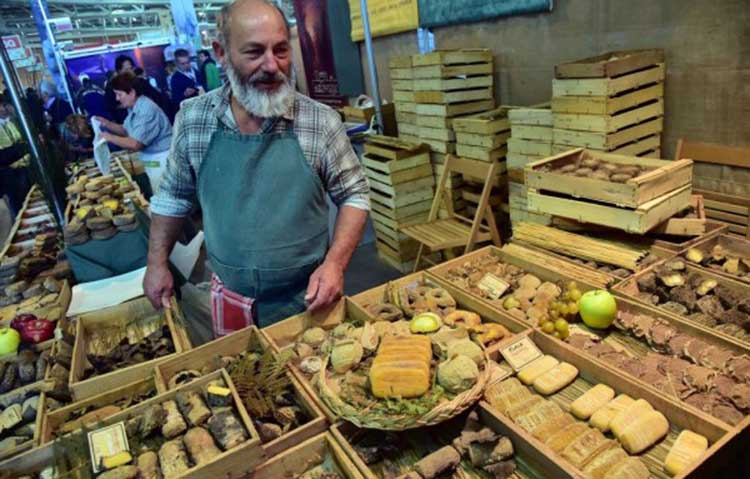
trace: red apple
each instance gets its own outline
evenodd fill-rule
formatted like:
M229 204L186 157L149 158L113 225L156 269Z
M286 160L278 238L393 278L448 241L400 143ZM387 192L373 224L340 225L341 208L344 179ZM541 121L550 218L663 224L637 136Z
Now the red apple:
M584 323L588 326L595 329L606 329L610 327L615 318L617 310L616 300L612 294L605 290L590 290L583 294L579 301L579 313Z

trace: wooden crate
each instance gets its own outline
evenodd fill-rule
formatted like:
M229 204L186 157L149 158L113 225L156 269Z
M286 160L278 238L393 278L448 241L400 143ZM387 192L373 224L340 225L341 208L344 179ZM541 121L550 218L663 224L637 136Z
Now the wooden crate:
M571 62L555 65L555 77L559 79L568 78L599 78L616 77L641 70L652 65L664 62L664 51L659 49L644 49L640 50L633 50L615 51Z
M550 355L575 366L579 372L577 379L570 385L546 399L555 401L564 410L568 410L572 401L598 383L610 386L618 394L626 394L632 398L646 400L668 420L670 428L667 436L657 444L638 456L649 469L650 477L667 479L671 477L664 470L664 459L680 431L687 429L702 435L708 439L710 447L700 460L686 471L676 477L682 478L691 477L691 470L704 463L716 468L724 467L719 458L713 456L726 442L737 435L738 431L695 408L680 402L647 384L631 377L605 363L593 358L538 330L534 330L527 335L544 354ZM578 470L536 438L530 436L528 441L537 446L542 453L561 464L569 464L577 473L577 477L583 477ZM487 404L488 410L512 425L512 420ZM514 424L520 432L521 428Z
M699 236L705 233L706 229L706 218L702 195L691 195L691 209L687 211L694 213L695 217L672 217L652 230L652 233L673 236L687 236L692 237Z
M606 151L611 151L645 138L660 134L663 128L663 118L660 117L630 126L618 131L609 133L603 132L591 132L560 129L555 128L553 131L553 136L555 144L562 145L584 147Z
M452 284L439 283L430 275L423 271L410 274L386 284L380 285L349 297L350 301L366 312L368 305L384 302L387 286L402 288L406 287L411 288L426 284L444 288L456 301L456 308L471 311L480 315L484 320L501 324L513 333L518 333L528 329L530 325L504 314L500 314L497 310L490 308L483 302Z
M616 77L600 77L596 78L552 79L552 97L577 96L611 97L632 90L664 81L666 68L664 62L657 62L643 69L620 75Z
M271 346L265 336L261 334L256 327L250 326L186 352L175 355L155 367L155 376L157 385L161 391L169 391L169 383L176 373L187 370L200 370L217 357L234 356L255 347L265 350ZM261 445L267 457L272 457L309 438L324 431L327 426L327 420L323 413L296 377L289 373L295 397L298 405L309 419L306 423L285 433L276 439Z
M459 90L464 91L472 89L491 87L493 86L493 79L492 75L487 75L483 76L477 76L446 78L424 78L414 81L415 98L420 98L419 92L446 92Z
M510 137L510 132L507 130L502 132L491 134L463 133L458 132L455 134L457 143L472 146L484 148L492 150L506 145L508 140Z
M462 90L442 91L415 91L415 100L418 104L422 103L444 105L466 102L473 102L483 100L488 100L494 98L494 93L491 87L479 88Z
M655 118L663 116L664 112L664 103L662 98L658 98L651 102L622 112L602 115L571 113L555 113L553 125L554 129L559 129L594 132L610 133L618 131L630 126Z
M713 221L707 218L705 226L705 233L699 236L692 238L677 237L673 238L667 237L655 237L652 246L652 250L660 250L664 253L669 252L675 253L689 247L703 239L727 232L729 227L724 223Z
M488 162L498 161L504 158L507 152L507 147L504 145L498 148L493 149L457 143L456 146L456 152L459 157L461 157L483 161Z
M577 198L594 200L619 206L637 208L659 197L691 183L692 177L692 160L667 161L616 155L581 149L577 149L528 164L525 168L525 185L540 192L558 192ZM624 183L620 183L570 175L547 170L551 168L558 168L578 162L582 156L618 165L634 165L651 168L652 170Z
M111 307L81 315L76 318L76 336L70 373L69 387L73 398L77 401L89 398L109 389L136 381L149 374L157 364L175 354L188 350L192 347L185 328L182 314L176 302L173 301L172 308L174 318L172 322L163 311L157 312L145 297L142 297ZM87 353L91 332L103 327L118 324L125 324L135 318L144 318L160 313L164 322L168 326L175 349L175 353L121 369L105 374L83 379L87 363Z
M450 65L442 64L438 64L419 66L412 68L414 79L430 79L443 78L470 77L482 75L491 75L493 72L493 65L489 59L488 61L477 63L451 64Z
M45 413L47 406L45 391L44 392L39 393L39 399L37 405L37 414L33 424L34 429L34 433L32 438L12 448L6 449L0 452L0 462L4 461L24 453L24 452L35 449L40 445L41 437L41 433L44 421ZM0 471L4 471L3 470L0 466ZM32 393L29 397L33 397Z
M471 115L454 120L453 125L454 130L463 134L486 135L491 135L506 131L510 129L510 122L508 118L509 107L503 106L495 109L477 114Z
M527 125L523 124L519 125L511 122L511 137L515 139L529 140L533 141L549 143L551 144L553 140L553 128L551 127L539 125Z
M456 152L456 145L455 141L449 141L429 139L423 137L419 137L419 141L429 146L432 151L445 154L452 154Z
M481 422L498 434L509 438L513 444L514 456L518 468L511 478L534 479L549 478L560 479L571 479L581 477L567 465L554 460L540 451L530 440L530 435L494 412L487 403L482 402L476 408ZM365 479L378 479L385 476L379 474L363 461L353 446L354 439L362 430L349 423L342 422L333 426L330 433L340 441L352 461L358 468ZM469 473L460 466L458 470L448 477L458 478L471 477L481 477L473 473ZM449 421L446 426L440 425L424 431L434 430L437 434L439 428L450 427L455 430L458 437L458 421ZM447 440L428 448L431 450L439 446L449 444ZM408 435L413 433L408 431L394 433L398 435ZM418 435L413 442L420 441ZM424 443L417 443L424 448Z
M330 432L324 432L305 441L274 457L260 465L252 475L253 479L272 479L301 477L308 469L325 461L331 461L336 467L338 473L343 474L344 479L365 479L352 461L350 455L345 452L344 447Z
M154 396L159 392L152 373L145 377L134 382L103 391L101 393L84 400L72 403L54 411L46 413L41 427L40 444L45 444L55 439L58 435L58 431L74 419L75 414L79 411L89 408L93 410L113 404L117 401L143 394L150 394ZM134 405L139 403L130 403Z
M542 126L551 127L553 126L553 115L548 104L544 104L527 107L514 107L509 109L508 116L511 125L517 125Z
M46 292L38 296L28 298L19 303L10 305L0 308L0 326L5 327L9 327L12 320L20 314L28 313L33 314L39 318L43 318L52 321L57 321L64 318L71 300L71 289L68 280L62 280L60 292L57 294L57 298L52 302L46 304L41 301L47 294Z
M412 113L412 114L416 113L416 108L417 104L411 100L411 102L405 101L401 101L394 104L394 109L395 107L396 114L403 113Z
M642 156L654 158L662 158L661 153L661 139L660 134L658 134L647 136L617 147L610 152L616 154L634 156ZM561 145L562 148L570 149L572 147L565 145Z
M623 208L586 201L544 194L530 188L528 192L528 207L531 212L544 213L571 219L581 222L611 227L633 233L644 234L685 208L689 204L691 195L691 185L686 185L649 201L634 209Z
M412 66L419 67L437 65L459 65L479 63L487 63L492 62L493 58L492 52L487 49L461 49L457 50L438 50L430 53L414 55L412 57Z
M435 140L449 142L456 142L456 134L452 129L448 128L439 128L423 127L416 127L417 135L421 138L428 140Z
M260 438L239 398L237 392L226 371L220 370L193 381L178 388L164 393L124 410L101 421L97 425L102 428L143 414L146 409L169 400L173 400L178 393L202 389L210 382L222 378L232 392L233 404L238 417L248 434L249 439L240 445L221 454L209 462L191 468L183 474L176 476L176 479L194 479L212 477L240 477L248 474L253 471L255 467L266 459L265 454L260 445ZM83 430L68 434L70 438L80 437L81 442L86 442ZM43 447L55 448L57 441L53 441Z
M400 68L410 68L412 65L412 55L404 55L402 56L393 56L389 58L388 65L389 69Z
M664 94L664 86L662 82L632 91L628 91L620 95L612 97L608 96L556 96L551 99L551 109L554 114L554 120L571 114L596 115L603 117L610 116L637 106L662 99Z
M546 157L553 154L553 147L551 142L544 141L530 140L519 138L515 138L511 135L507 142L509 153L515 153L527 156ZM566 148L566 151L571 149L573 148Z
M495 103L494 99L485 99L476 101L467 101L459 103L443 104L431 104L427 103L415 105L415 112L419 115L450 117L486 111L495 107Z
M688 263L685 270L682 274L686 276L694 274L704 279L717 281L718 285L726 288L736 293L741 299L750 296L750 285L727 277L711 270ZM615 286L612 290L620 294L632 298L638 301L644 301L640 294L640 290L638 284L638 279L652 271L658 264L641 271L624 281ZM695 321L688 317L681 316L658 305L653 306L649 305L653 308L679 319L684 322L688 322L708 331L715 336L722 338L726 341L735 342L739 344L750 345L750 341L744 341L739 338L735 338L714 328L703 325Z
M704 238L679 252L678 253L684 260L689 261L685 255L689 249L697 249L703 252L706 256L710 256L711 252L715 246L719 245L726 251L728 255L744 259L750 261L750 241L745 239L725 234L720 234ZM731 274L721 269L705 268L711 271L739 282L750 283L750 277Z
M705 209L707 218L727 224L730 234L750 239L750 199L743 197L716 193L711 191L698 189L694 192L703 196Z

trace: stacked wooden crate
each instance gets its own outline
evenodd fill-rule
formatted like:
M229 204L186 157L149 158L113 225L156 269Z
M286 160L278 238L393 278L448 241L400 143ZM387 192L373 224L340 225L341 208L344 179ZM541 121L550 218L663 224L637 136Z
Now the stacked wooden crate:
M446 154L456 154L456 133L453 128L453 121L459 117L485 111L494 107L493 81L493 56L491 51L484 49L467 49L439 51L412 57L414 85L414 99L416 103L416 119L419 141L429 145L433 152L431 158L436 178L441 174ZM459 176L453 176L448 180L450 189L446 197L451 203L454 211L464 213L466 208L461 189L465 181ZM443 217L448 212L443 209L439 212Z
M396 138L375 135L368 138L363 157L363 162L370 187L371 215L376 235L376 247L380 258L403 272L410 272L417 253L418 243L399 231L400 226L427 220L434 196L434 179L429 154L429 148L425 145L407 142Z
M416 116L416 105L414 101L414 87L412 63L412 56L400 56L398 57L392 57L389 61L389 67L397 127L399 137L408 142L418 142Z
M507 166L507 173L509 188L510 219L512 224L520 222L532 222L546 225L551 223L551 215L529 212L527 205L527 190L524 179L524 167L529 163L550 156L553 148L553 114L547 105L538 105L533 107L523 108L513 108L508 113L511 131L511 136L508 141Z
M453 126L456 133L457 147L457 156L482 161L495 161L501 164L494 182L493 189L489 202L495 213L496 219L501 220L503 204L507 204L506 154L507 148L507 142L510 136L510 123L508 117L508 107L499 107L489 111L454 119ZM469 216L473 216L478 204L483 185L483 179L475 178L464 178L462 197L467 203L467 212ZM499 224L506 223L499 220Z
M559 153L571 147L579 147L631 156L645 156L659 158L661 154L661 133L663 128L665 63L663 50L635 50L614 52L574 62L556 65L553 83L552 110L554 114L554 153Z

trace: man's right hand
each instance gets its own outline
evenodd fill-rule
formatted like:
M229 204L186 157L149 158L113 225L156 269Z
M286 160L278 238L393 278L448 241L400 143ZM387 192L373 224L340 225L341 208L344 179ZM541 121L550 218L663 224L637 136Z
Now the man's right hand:
M170 306L170 300L173 294L173 285L174 287L173 277L167 265L148 265L144 279L143 286L145 294L156 309Z
M98 120L101 124L101 125L105 127L105 128L108 127L109 120L106 119L106 118L99 116L94 116L94 119Z
M196 90L193 88L189 87L185 89L184 94L185 97L191 97L195 95L196 94Z

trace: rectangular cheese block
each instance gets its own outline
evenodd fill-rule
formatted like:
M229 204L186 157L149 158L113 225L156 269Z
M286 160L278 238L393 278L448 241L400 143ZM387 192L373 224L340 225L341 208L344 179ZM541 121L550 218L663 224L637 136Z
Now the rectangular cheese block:
M574 422L563 429L553 434L546 439L546 444L555 451L560 452L572 442L585 433L589 429L584 422Z
M552 356L548 355L545 355L533 361L523 368L518 374L518 378L523 384L530 385L540 376L559 364L558 360Z
M574 381L578 374L578 369L570 363L563 362L552 368L536 378L533 383L534 389L541 394L546 395L554 394L567 386Z
M625 449L631 454L638 454L647 449L655 444L669 432L669 424L665 416L660 412L652 410L638 416L635 420L628 425L618 438Z
M700 458L706 451L708 447L708 441L706 437L686 429L681 432L664 460L664 467L667 472L674 476L680 474L700 459Z
M623 409L614 417L610 423L610 428L614 436L619 439L620 436L630 424L634 422L647 413L653 410L653 408L646 400L638 399Z
M574 417L568 413L564 413L549 420L535 428L532 432L532 435L538 439L545 440L554 434L562 430L576 421Z
M613 418L622 410L634 402L634 399L624 393L616 397L606 405L593 413L590 419L590 424L606 434L610 429L610 424Z
M613 399L615 395L615 391L609 386L602 384L598 384L571 403L571 413L580 419L584 420L588 420L591 415L599 409L603 407Z
M406 335L404 336L386 336L382 341L371 367L369 376L373 395L379 398L399 397L404 398L418 397L424 395L429 389L431 381L430 366L432 355L431 340L426 336Z
M553 401L545 401L536 405L527 413L517 418L516 423L530 433L543 424L548 422L556 417L564 414L561 408Z

